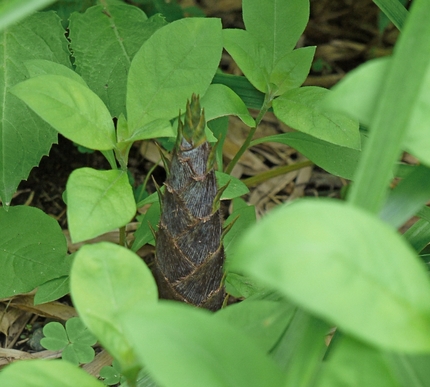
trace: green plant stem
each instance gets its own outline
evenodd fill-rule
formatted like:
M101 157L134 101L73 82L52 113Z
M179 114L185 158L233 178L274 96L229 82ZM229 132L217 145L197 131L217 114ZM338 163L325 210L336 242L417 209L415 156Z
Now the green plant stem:
M313 161L308 160L301 162L295 164L282 166L277 168L272 169L243 180L242 181L247 187L251 187L262 183L272 178L297 170L310 166L314 165Z
M225 169L225 173L230 174L237 163L241 157L249 147L257 128L261 121L263 117L270 108L273 97L271 93L266 93L263 105L255 121L255 126L251 128L249 133L245 141L237 153Z
M152 174L160 162L161 161L161 157L151 168L148 172L144 180L143 184L143 188L145 191L149 180L152 175Z
M126 226L121 226L119 230L119 245L126 247Z

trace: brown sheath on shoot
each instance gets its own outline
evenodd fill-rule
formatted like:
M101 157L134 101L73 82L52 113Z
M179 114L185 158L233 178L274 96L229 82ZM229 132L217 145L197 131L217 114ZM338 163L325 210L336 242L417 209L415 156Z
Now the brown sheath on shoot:
M156 254L153 272L158 285L160 297L182 301L200 307L216 310L221 307L225 293L222 282L223 276L224 250L222 244L222 223L219 208L219 200L222 189L218 190L213 166L214 162L214 153L206 140L204 112L200 108L199 98L193 95L191 101L187 103L184 124L179 118L178 135L171 161L167 167L167 176L164 193L160 193L161 217L156 237Z

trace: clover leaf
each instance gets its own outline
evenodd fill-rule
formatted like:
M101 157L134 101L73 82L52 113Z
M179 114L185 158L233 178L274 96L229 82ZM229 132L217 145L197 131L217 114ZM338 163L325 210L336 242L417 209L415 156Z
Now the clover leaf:
M79 317L73 317L66 322L65 327L60 322L51 322L44 327L43 332L45 336L41 341L42 346L49 350L63 350L62 358L74 364L78 365L82 363L88 363L92 361L95 355L93 347L97 340L95 337L82 322Z

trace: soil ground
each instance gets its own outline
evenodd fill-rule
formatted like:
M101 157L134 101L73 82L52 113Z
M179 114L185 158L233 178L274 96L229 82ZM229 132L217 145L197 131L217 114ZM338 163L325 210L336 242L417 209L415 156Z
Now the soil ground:
M299 43L302 46L317 45L317 50L313 69L305 84L331 87L348 72L367 60L378 56L389 55L398 36L397 30L390 24L382 33L378 28L379 10L371 0L311 0L311 16L310 21ZM66 208L62 196L68 177L73 170L80 167L92 167L98 169L109 169L109 165L100 153L82 153L69 141L60 136L58 145L53 146L49 156L42 159L39 167L33 169L27 181L22 182L13 201L13 205L24 204L37 207L56 218L67 234ZM67 298L45 310L32 307L31 296L22 296L14 299L0 301L0 315L9 307L17 311L8 326L0 324L0 367L15 359L38 356L40 348L32 342L40 327L47 319L66 319L75 313ZM326 196L339 197L341 190L348 182L328 174L313 165L269 180L252 189L246 200L256 206L258 217L280 203L302 196ZM269 144L253 148L246 153L233 172L234 176L244 179L279 166L297 163L306 160L293 149L283 145ZM184 6L195 5L200 6L208 16L221 17L224 27L243 28L240 0L182 0ZM130 153L130 171L137 185L143 182L148 172L160 158L153 143L137 143ZM223 151L226 163L231 159L244 140L248 130L239 120L231 119L228 138ZM288 129L272 115L267 114L256 136L280 133ZM240 75L240 70L225 53L222 62L223 71ZM100 367L110 361L105 353L101 352L96 363L88 366L90 372L97 374ZM160 185L166 177L163 168L159 165L152 173ZM60 355L44 350L42 357L55 357ZM105 236L115 239L116 235ZM149 191L155 189L149 184ZM71 251L76 247L71 245Z

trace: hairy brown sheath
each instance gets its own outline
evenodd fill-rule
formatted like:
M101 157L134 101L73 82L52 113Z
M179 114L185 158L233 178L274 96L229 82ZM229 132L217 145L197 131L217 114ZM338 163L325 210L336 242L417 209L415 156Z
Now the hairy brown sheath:
M160 193L161 217L156 235L156 254L153 271L158 285L160 297L182 301L199 307L216 310L221 307L225 294L222 282L225 256L222 241L222 223L219 208L220 189L218 190L213 166L214 162L214 153L206 140L204 112L200 108L199 98L193 94L191 101L187 103L184 123L179 119L177 140L170 163L166 168L168 175L164 184L165 188L164 193Z

